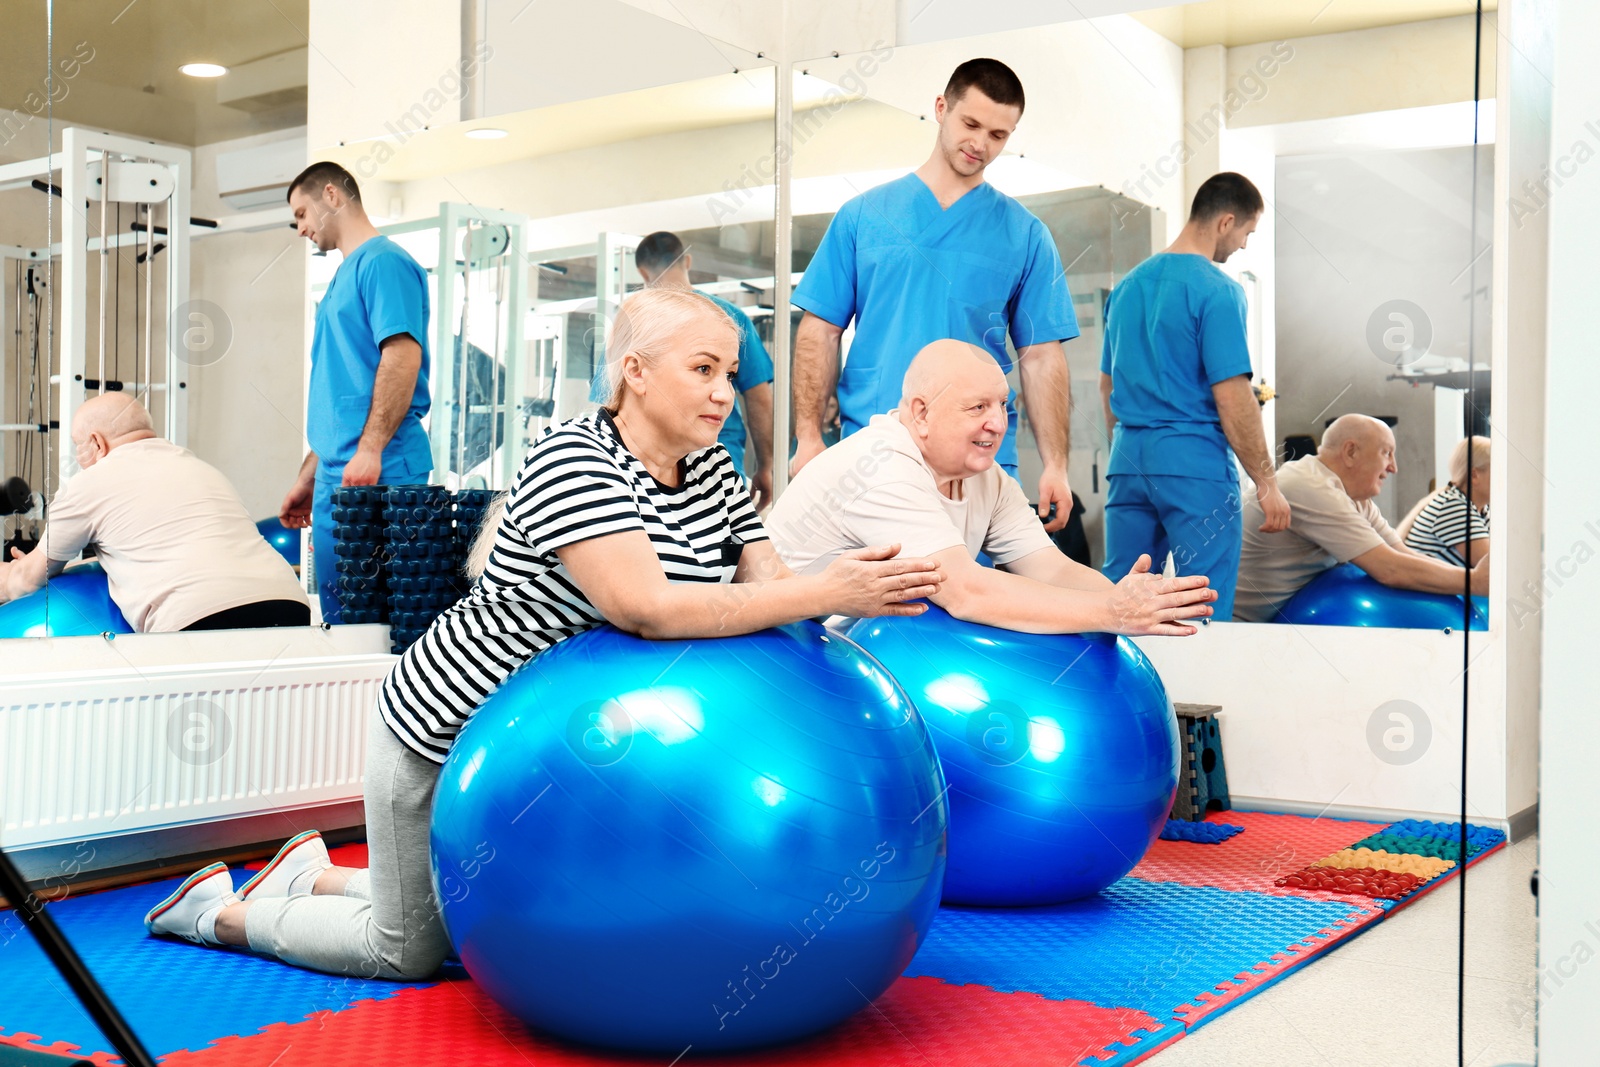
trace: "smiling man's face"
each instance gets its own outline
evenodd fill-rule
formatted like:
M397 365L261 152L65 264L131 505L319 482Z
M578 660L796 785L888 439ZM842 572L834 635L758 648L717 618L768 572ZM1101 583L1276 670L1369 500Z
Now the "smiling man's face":
M942 341L928 347L919 357L911 378L910 394L901 404L909 403L914 435L925 460L941 479L962 478L985 471L992 465L1008 428L1007 402L1010 391L1005 375L988 351L962 342Z

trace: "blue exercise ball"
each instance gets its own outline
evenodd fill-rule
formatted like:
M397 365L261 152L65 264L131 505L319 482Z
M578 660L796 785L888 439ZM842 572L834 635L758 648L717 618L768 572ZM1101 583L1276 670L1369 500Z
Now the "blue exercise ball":
M949 787L949 858L943 899L948 903L991 906L1056 904L1092 895L1121 878L1138 863L1163 828L1176 792L1179 754L1176 718L1159 675L1144 654L1128 639L1104 634L1060 635L1027 634L961 621L932 605L923 616L858 620L846 632L897 678L915 703L933 735Z
M298 566L301 562L301 534L299 530L285 527L276 516L259 521L256 525L262 537L291 565Z
M533 1027L582 1043L671 1055L758 1046L800 1038L851 1016L889 987L914 956L937 909L944 866L944 784L930 736L904 691L852 642L809 622L734 638L649 642L604 626L570 638L532 659L481 706L454 743L437 783L432 820L432 872L447 930L466 970L500 1004Z
M1461 630L1463 623L1464 598L1460 595L1427 593L1385 586L1353 564L1347 563L1332 568L1315 577L1281 608L1273 621L1303 625L1318 625ZM1472 597L1471 630L1487 630L1487 597Z
M45 588L0 606L0 638L85 636L106 633L125 634L134 632L109 594L107 577L98 562L72 568L48 580Z

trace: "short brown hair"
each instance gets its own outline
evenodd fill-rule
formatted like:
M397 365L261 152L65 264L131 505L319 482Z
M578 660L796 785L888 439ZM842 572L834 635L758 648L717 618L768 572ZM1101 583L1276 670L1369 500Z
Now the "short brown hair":
M969 88L975 88L996 103L1005 106L1016 106L1021 112L1025 107L1025 97L1021 82L1013 70L1000 61L989 58L974 58L959 65L952 74L943 93L947 105L954 105Z
M323 188L329 184L336 185L352 202L361 203L360 190L355 178L342 165L329 161L319 161L305 168L290 184L286 193L286 200L292 198L293 191L300 190L312 195L320 195Z
M1261 215L1264 209L1264 201L1257 187L1247 178L1235 172L1222 172L1207 179L1199 188L1192 203L1190 217L1192 221L1203 222L1229 212L1239 220L1251 219Z

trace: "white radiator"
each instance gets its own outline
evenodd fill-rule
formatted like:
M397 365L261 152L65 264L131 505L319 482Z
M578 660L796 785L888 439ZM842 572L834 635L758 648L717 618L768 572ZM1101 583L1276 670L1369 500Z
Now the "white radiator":
M7 677L0 691L0 844L13 848L53 844L360 799L366 727L382 681L394 661L387 655L347 655L322 658L151 665Z

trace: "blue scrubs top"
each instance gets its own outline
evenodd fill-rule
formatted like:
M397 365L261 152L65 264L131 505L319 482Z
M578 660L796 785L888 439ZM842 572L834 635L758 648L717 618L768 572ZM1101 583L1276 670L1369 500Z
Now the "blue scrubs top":
M1114 288L1107 302L1101 371L1112 378L1111 408L1118 424L1107 474L1183 475L1234 483L1235 471L1211 387L1230 378L1251 373L1246 324L1247 304L1243 287L1202 255L1160 252L1137 266Z
M431 469L430 446L422 422L430 407L429 294L426 272L399 246L382 235L367 240L341 263L318 306L312 346L306 436L319 461L319 475L325 479L338 476L355 452L370 410L382 341L405 333L421 346L422 360L410 407L383 453L383 466Z
M775 380L772 361L748 315L737 306L713 294L703 294L724 310L740 329L739 366L734 378L735 389L740 395L757 386ZM727 450L740 477L746 477L744 458L747 435L740 404L736 401L718 436L718 441ZM591 378L590 401L599 405L609 400L604 365L597 365Z
M740 328L739 368L735 375L734 384L740 395L759 385L774 381L773 361L756 332L754 324L741 308L712 294L706 294L727 313ZM735 403L717 439L728 451L740 476L745 477L744 453L747 436L745 424L740 411L740 404Z
M793 296L794 304L843 329L855 319L855 335L844 360L837 393L845 436L899 404L905 371L919 350L933 341L954 337L987 348L1007 374L1013 369L1006 338L1017 348L1078 337L1079 330L1054 240L1042 222L1019 203L983 182L945 209L914 172L849 200L836 214ZM1009 431L997 458L1004 467L1016 466L1016 412L1011 406Z

